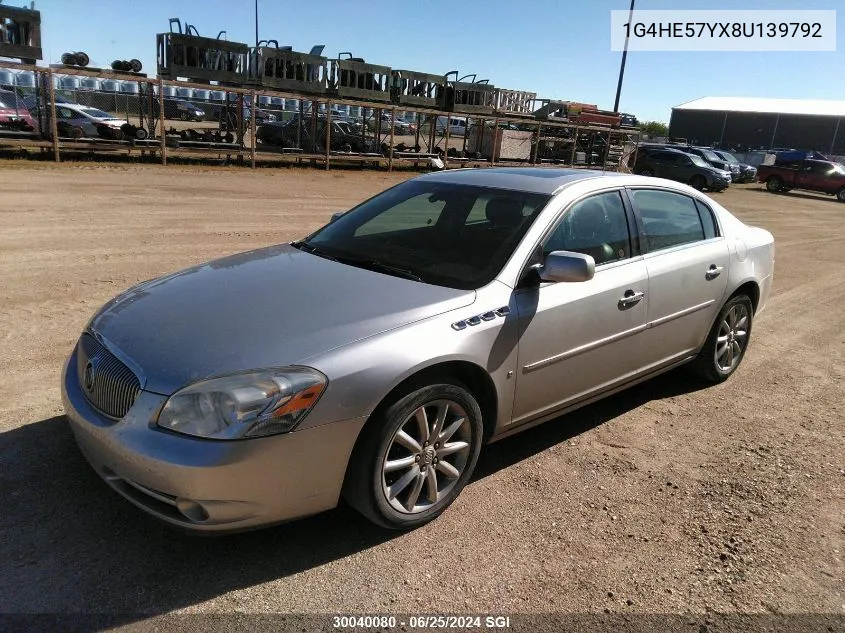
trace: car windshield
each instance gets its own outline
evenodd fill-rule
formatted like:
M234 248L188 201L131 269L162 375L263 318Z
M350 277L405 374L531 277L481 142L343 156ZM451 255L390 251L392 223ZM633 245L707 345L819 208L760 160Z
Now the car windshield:
M732 154L728 152L721 151L717 153L726 161L731 164L739 164L738 159Z
M710 167L710 165L706 162L699 156L690 154L690 157L694 165L701 167Z
M840 163L834 163L833 166L832 173L843 175L845 175L845 165L844 165Z
M705 159L709 161L713 161L722 162L722 160L714 151L703 149L705 150L701 150L702 153Z
M402 183L361 204L301 242L293 243L300 249L347 264L428 283L461 289L477 289L493 280L551 196L474 186L456 185L424 180Z
M109 113L93 108L87 107L82 109L83 113L95 118L108 119L114 119L115 117Z

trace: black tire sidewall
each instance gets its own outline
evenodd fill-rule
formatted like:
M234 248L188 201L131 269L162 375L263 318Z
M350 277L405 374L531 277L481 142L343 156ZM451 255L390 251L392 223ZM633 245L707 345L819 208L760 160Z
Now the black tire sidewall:
M746 295L738 295L731 298L720 311L713 325L706 341L696 361L698 372L702 377L714 382L721 382L726 380L738 369L742 362L751 340L754 317L752 300ZM715 360L716 342L721 324L727 314L737 304L744 304L747 310L749 320L746 337L740 356L731 370L726 372L719 368Z
M770 176L766 181L766 186L767 190L774 193L780 193L783 189L783 184L781 179L774 176Z
M447 509L460 493L471 477L479 456L483 437L483 427L481 410L472 394L461 385L445 383L439 383L423 387L409 393L372 418L363 432L349 465L354 478L345 494L349 502L366 516L380 525L393 529L411 529L431 521ZM466 465L457 482L445 497L433 508L414 514L401 513L392 508L382 492L382 462L396 431L415 410L424 404L439 399L452 399L461 406L467 414L473 435L470 452Z

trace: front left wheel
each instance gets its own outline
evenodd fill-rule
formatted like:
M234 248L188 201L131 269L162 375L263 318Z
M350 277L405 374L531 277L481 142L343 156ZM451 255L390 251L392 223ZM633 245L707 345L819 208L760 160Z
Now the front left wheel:
M462 386L455 384L433 384L411 392L375 414L364 428L351 457L343 492L346 501L373 522L391 529L412 529L424 524L440 515L455 499L471 477L479 455L483 436L482 413L473 395Z

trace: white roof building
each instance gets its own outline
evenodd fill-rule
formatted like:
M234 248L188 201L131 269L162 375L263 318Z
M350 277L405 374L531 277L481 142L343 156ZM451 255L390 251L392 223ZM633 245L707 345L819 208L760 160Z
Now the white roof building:
M725 112L738 112L826 116L845 117L845 100L822 100L740 97L704 97L676 106L672 109L681 110L703 110Z

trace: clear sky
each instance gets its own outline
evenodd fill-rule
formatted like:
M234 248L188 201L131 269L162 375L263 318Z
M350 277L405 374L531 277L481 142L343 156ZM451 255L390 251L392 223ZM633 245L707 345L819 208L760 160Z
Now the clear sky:
M441 74L451 70L477 74L499 87L537 92L539 97L594 103L612 110L621 55L610 50L610 10L628 10L629 0L341 0L259 0L259 36L307 52L313 44L325 44L327 57L346 50L371 62L398 68ZM671 107L702 96L741 96L845 100L845 2L838 0L637 0L636 9L837 9L837 52L802 53L638 52L629 55L619 109L645 120L669 120ZM147 72L155 74L155 33L168 31L168 19L175 16L196 26L201 35L213 36L225 28L229 39L254 44L254 0L35 0L42 15L42 40L46 62L57 62L64 51L84 50L95 64L108 67L113 59L140 58ZM25 0L6 0L7 4L22 6Z

